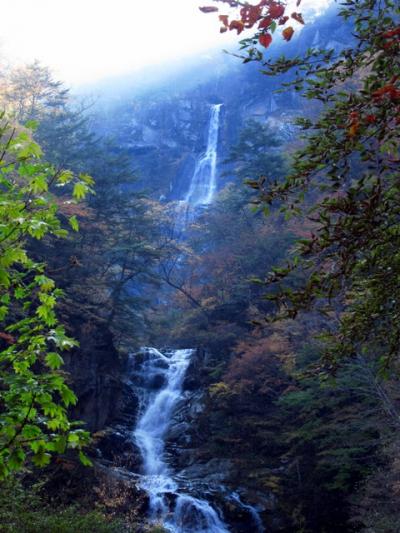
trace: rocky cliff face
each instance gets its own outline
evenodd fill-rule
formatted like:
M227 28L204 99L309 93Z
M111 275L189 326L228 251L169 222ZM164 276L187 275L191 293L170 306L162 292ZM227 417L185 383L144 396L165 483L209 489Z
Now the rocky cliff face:
M116 417L122 416L125 402L129 401L125 388L125 365L114 345L112 335L101 319L96 317L90 319L81 313L68 311L67 322L75 339L79 342L80 346L65 355L66 370L70 373L74 389L78 396L79 401L73 413L74 417L85 422L88 430L94 432L104 429L108 425L114 422Z
M139 181L137 186L151 192L157 199L178 200L185 196L196 160L205 149L210 104L223 103L218 157L220 165L229 153L230 148L237 140L246 120L253 119L269 124L287 140L296 139L298 132L292 121L297 115L315 111L315 104L310 104L292 90L282 93L275 92L281 87L282 81L290 81L290 75L280 79L260 75L260 65L252 63L242 65L239 60L226 55L217 56L212 60L219 63L219 68L210 68L210 74L203 71L199 74L194 66L186 74L153 87L145 92L138 93L133 85L129 91L129 82L122 90L121 85L113 89L113 97L106 97L98 103L99 109L94 124L96 131L116 138L120 146L128 149L131 155L133 168L137 170ZM312 23L308 21L302 32L282 48L268 50L268 54L298 54L310 47L331 47L338 51L348 45L352 38L349 28L344 24L338 25L334 6L329 13ZM218 187L222 188L230 178L228 166L220 167ZM114 95L119 90L121 94L118 98Z
M250 485L244 480L240 481L240 474L235 463L227 453L225 458L220 456L215 457L210 436L211 427L204 431L200 419L208 416L209 402L206 391L208 356L206 351L198 349L193 355L184 379L183 390L183 398L174 414L165 439L166 443L165 458L181 491L196 498L206 499L223 512L225 522L233 533L261 532L265 530L263 524L267 525L267 531L285 531L285 524L279 512L276 499L271 492L257 488L257 484ZM99 464L107 467L112 476L122 479L137 486L142 472L142 461L139 450L133 439L133 433L138 417L143 384L142 366L146 360L146 352L138 351L130 356L130 361L126 371L126 380L119 394L119 403L121 407L118 417L103 435L99 447ZM147 496L143 490L137 500L132 502L132 507L137 506L137 512L146 515L147 505ZM152 387L155 394L163 385L163 373L152 375L152 383L145 385Z
M235 533L259 532L267 530L272 532L286 531L286 522L279 509L279 504L273 492L265 488L255 479L248 476L241 470L248 460L247 468L252 469L251 458L241 457L239 462L228 446L222 455L215 449L215 440L220 428L215 425L223 425L229 421L212 414L213 404L208 392L210 354L202 349L197 351L187 372L185 383L185 401L175 414L167 438L167 450L170 462L176 471L181 482L188 490L196 495L207 495L223 511L224 517L231 531Z

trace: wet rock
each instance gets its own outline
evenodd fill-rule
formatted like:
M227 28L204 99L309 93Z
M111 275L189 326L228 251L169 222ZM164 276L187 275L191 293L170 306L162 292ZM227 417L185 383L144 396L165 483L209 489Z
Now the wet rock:
M232 467L231 461L218 459L216 458L204 463L195 463L183 469L179 472L179 476L181 479L190 480L190 482L193 486L197 485L203 487L206 485L210 487L210 490L220 487L223 482L227 478Z
M104 465L106 464L125 468L130 473L139 472L141 467L141 458L140 453L132 437L132 432L127 430L125 426L116 426L118 427L108 429L93 436L98 439L98 448L100 452L100 459Z
M190 363L186 373L185 378L183 385L184 391L198 391L205 383L204 376L203 372L202 372L208 358L208 355L206 351L202 349L197 349L193 355L192 355Z
M180 437L184 436L186 432L190 429L190 425L188 422L182 421L177 423L173 423L169 429L167 435L168 440L175 441L179 440Z
M164 374L156 374L152 376L150 376L147 380L147 386L151 389L156 390L161 388L165 385L166 381L165 376Z

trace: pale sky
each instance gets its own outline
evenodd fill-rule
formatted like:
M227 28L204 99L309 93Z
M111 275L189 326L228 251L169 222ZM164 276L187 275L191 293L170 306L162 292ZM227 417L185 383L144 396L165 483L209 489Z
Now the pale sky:
M198 9L199 5L213 5L209 0L119 0L1 0L0 54L6 58L16 63L29 62L37 59L54 71L55 76L72 85L95 82L103 78L135 71L146 65L163 63L188 56L194 56L215 47L223 48L238 40L234 31L220 36L218 17L214 14L203 15ZM330 0L307 0L313 7L327 4Z

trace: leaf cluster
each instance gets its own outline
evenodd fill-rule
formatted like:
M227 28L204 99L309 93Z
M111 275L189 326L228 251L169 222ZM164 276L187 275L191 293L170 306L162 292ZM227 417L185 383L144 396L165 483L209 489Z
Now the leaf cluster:
M264 74L276 75L294 70L294 78L289 83L306 98L323 102L323 111L316 120L300 119L298 123L302 129L304 146L296 153L289 172L284 180L254 182L261 205L279 205L286 218L295 218L297 224L313 226L306 236L299 240L286 268L272 271L266 280L269 289L268 298L277 304L278 317L295 318L302 310L317 309L335 320L325 336L327 360L333 368L343 357L353 357L360 353L370 354L379 360L382 374L396 367L400 332L399 328L400 296L398 288L399 264L397 260L399 243L399 175L400 47L398 23L399 9L391 0L380 2L372 0L345 0L338 15L354 25L354 45L337 53L332 50L311 49L303 56L273 59L264 63ZM296 271L303 281L294 288L290 281Z
M66 335L64 328L57 319L56 309L57 299L63 294L46 274L46 266L32 258L28 250L28 243L32 240L40 240L51 236L58 238L66 237L68 233L57 214L57 204L51 191L52 187L72 187L73 198L77 200L92 189L93 180L87 175L76 176L69 171L57 170L42 160L41 148L32 138L32 124L21 127L3 115L0 124L0 311L2 324L0 338L0 478L32 461L37 467L47 465L54 453L64 453L67 448L81 449L88 441L89 434L70 421L67 413L68 407L76 403L77 398L68 385L66 377L61 368L63 363L62 352L73 348L77 343ZM82 461L89 465L89 459L80 451ZM69 224L77 230L77 221L72 219Z

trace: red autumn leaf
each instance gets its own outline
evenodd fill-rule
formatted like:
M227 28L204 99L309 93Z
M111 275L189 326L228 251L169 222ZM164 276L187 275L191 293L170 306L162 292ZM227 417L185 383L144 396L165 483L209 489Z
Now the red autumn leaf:
M272 36L268 33L264 33L266 34L261 34L259 37L259 41L262 46L266 48L268 48L270 45L272 41Z
M244 29L244 25L242 21L236 20L235 20L230 23L229 28L231 31L235 29L237 30L237 34L239 35L243 30Z
M282 17L285 11L285 7L284 6L280 4L273 3L270 5L269 12L269 16L275 19Z
M365 118L366 122L372 124L376 122L376 116L372 114L367 114Z
M240 10L241 19L244 24L248 27L252 27L259 19L261 16L262 8L259 6L255 6L247 5Z
M229 19L228 15L219 15L219 19L222 23L223 25L227 27L229 24Z
M4 340L7 344L12 345L10 344L15 344L16 340L13 336L4 332L0 332L0 338Z
M227 26L223 26L221 27L220 28L220 33L224 33L228 31L228 27Z
M253 7L252 11L251 9L250 11L248 19L248 23L252 26L260 19L261 15L261 8L257 7Z
M203 12L204 13L218 12L218 8L214 6L207 6L203 7L199 7L199 10Z
M304 20L301 13L297 13L295 12L291 14L291 17L298 22L302 24L305 24Z
M391 93L391 99L394 101L400 101L400 90L398 89L394 89Z
M294 33L294 29L290 26L283 30L282 34L283 38L287 41L290 41Z
M390 38L396 36L396 35L400 35L400 27L393 29L386 32L382 34L382 37L386 38Z
M287 16L283 16L285 17L281 17L279 20L278 24L280 25L284 25L289 19L289 17Z
M393 48L396 47L397 50L397 44L398 44L395 40L391 40L386 42L382 45L382 49L389 50Z
M395 87L394 85L390 84L388 84L373 92L372 94L373 98L378 99L382 99L385 95L388 96L391 100L395 101L399 99L400 101L400 90Z
M258 26L259 29L264 29L268 28L271 24L272 23L272 19L270 17L266 17L261 20Z

